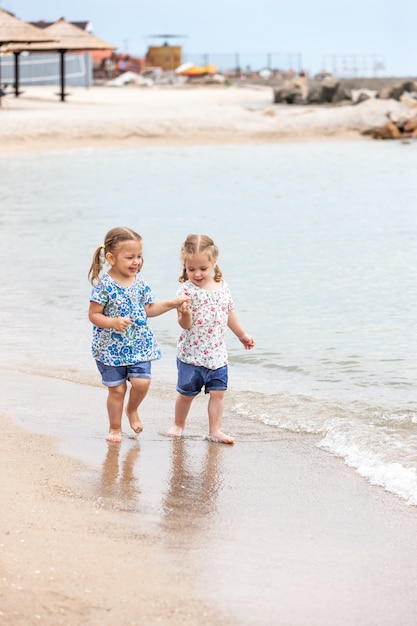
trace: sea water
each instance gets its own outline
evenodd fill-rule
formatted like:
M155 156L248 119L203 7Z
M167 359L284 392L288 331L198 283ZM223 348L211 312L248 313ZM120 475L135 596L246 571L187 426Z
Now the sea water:
M220 250L219 264L231 289L240 322L256 340L256 348L248 353L229 332L230 382L228 419L238 440L240 428L260 438L267 427L320 435L319 446L340 457L372 482L417 505L417 363L416 358L417 250L417 144L337 141L267 145L243 145L74 150L0 156L0 197L2 285L1 328L1 367L62 378L90 385L101 384L90 353L91 327L86 315L90 291L87 275L93 253L111 227L124 224L143 234L145 263L142 272L159 301L175 295L181 270L179 255L181 243L190 232L212 235ZM165 356L154 366L154 379L172 389L175 385L175 344L179 332L174 311L151 321Z

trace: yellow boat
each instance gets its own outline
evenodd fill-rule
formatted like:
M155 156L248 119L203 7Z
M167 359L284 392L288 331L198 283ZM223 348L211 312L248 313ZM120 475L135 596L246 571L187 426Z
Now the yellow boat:
M199 77L207 75L213 75L217 73L217 66L213 65L209 65L202 67L191 64L184 64L183 68L181 67L177 68L176 73L182 76L193 77Z

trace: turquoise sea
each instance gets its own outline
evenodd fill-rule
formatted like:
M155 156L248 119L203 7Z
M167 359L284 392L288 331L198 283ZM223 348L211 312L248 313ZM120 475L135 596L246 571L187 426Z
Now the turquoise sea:
M261 438L269 428L319 435L319 446L342 459L367 479L417 506L417 350L416 327L417 293L417 181L417 144L331 141L293 144L74 150L0 156L0 217L2 246L1 368L34 373L96 386L101 383L90 353L91 328L87 316L90 287L86 277L93 252L111 226L128 225L143 234L145 263L142 272L159 300L174 296L180 271L179 248L187 233L209 233L220 247L220 267L230 286L240 320L257 341L256 349L246 353L233 335L229 334L230 384L224 429L237 437ZM151 321L165 355L154 367L155 389L175 387L175 347L178 329L174 312Z

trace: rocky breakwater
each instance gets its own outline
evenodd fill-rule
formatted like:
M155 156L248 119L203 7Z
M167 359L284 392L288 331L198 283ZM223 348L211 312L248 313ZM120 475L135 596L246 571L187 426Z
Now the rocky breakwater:
M322 80L312 79L305 77L296 77L290 80L283 81L273 87L273 103L280 104L309 105L313 104L334 105L359 105L364 102L373 99L393 101L392 110L388 110L385 123L370 127L360 132L364 135L368 135L376 139L402 139L417 138L417 81L413 79L400 80L396 79L340 79L333 77L327 77Z
M406 142L412 138L417 138L417 92L404 92L398 99L404 106L402 110L398 111L389 111L387 114L387 121L383 125L372 127L367 130L363 131L363 135L368 135L375 139L401 139Z

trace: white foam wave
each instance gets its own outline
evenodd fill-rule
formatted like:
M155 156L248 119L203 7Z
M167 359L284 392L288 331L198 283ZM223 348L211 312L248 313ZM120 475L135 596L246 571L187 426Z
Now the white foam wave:
M415 430L416 411L400 410L383 410L374 406L370 407L361 403L338 403L320 400L302 395L276 394L269 396L245 393L245 401L235 402L231 410L234 414L247 420L300 433L318 434L323 437L318 446L324 450L343 458L346 464L354 469L372 484L380 486L402 498L410 505L417 505L417 434Z
M361 449L358 445L344 443L341 439L328 434L317 446L343 458L348 466L355 468L359 474L369 480L371 484L380 486L404 499L410 505L417 505L417 472L415 467L406 467L398 462L387 462L380 458L376 453L372 453L368 450Z

